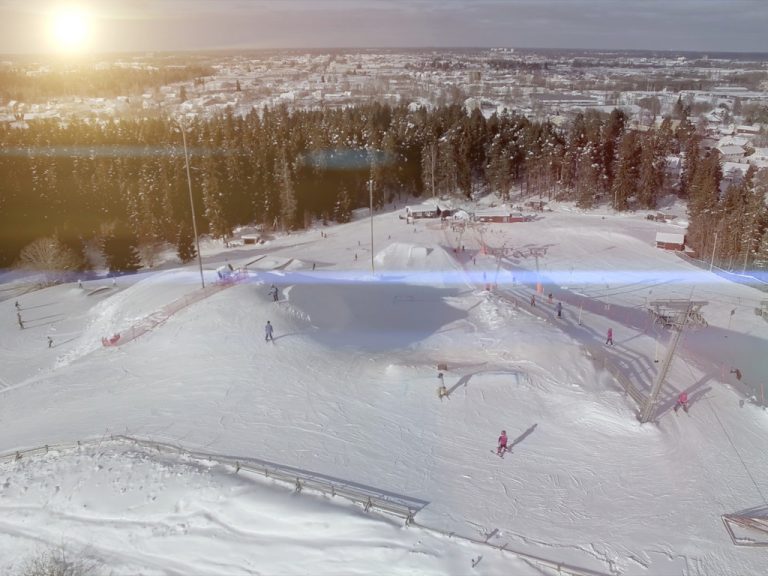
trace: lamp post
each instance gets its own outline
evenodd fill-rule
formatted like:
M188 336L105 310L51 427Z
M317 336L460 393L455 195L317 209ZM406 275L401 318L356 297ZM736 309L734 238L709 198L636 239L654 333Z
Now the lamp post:
M195 238L200 275L202 288L205 289L204 277L203 272L199 241L196 224L196 218L192 190L192 186L188 150L186 140L185 128L182 122L179 120L179 124L183 142L185 158L185 162L188 185L189 198L192 216L193 231Z
M374 159L374 152L370 147L368 151L369 157L370 170L369 179L369 199L370 221L371 251L371 267L372 275L375 274L374 255L373 217L373 199Z
M370 213L370 223L371 245L371 266L372 274L376 273L375 272L374 259L374 249L373 226L373 174L371 174L371 178L369 180L369 197L370 207L369 205Z

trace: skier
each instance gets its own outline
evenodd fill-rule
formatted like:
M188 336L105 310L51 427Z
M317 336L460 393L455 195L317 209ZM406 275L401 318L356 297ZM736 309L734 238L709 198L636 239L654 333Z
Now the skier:
M535 295L531 295L530 302L531 307L536 307L536 302Z
M15 304L16 309L19 310L21 309L20 305L18 301L16 301Z
M444 376L442 372L438 372L437 378L439 379L440 384L437 390L438 397L442 401L443 397L448 397L448 392L446 387L444 383Z
M608 328L607 334L606 345L613 345L613 333L612 328Z
M502 430L498 440L497 455L503 457L503 454L508 450L507 445L508 440L507 438L506 431Z
M312 271L315 271L316 265L315 261L314 263L313 261L312 267Z
M559 301L556 305L556 307L557 317L560 318L562 317L562 303L560 302Z
M53 344L53 338L49 336L47 337L48 343L48 348L52 348Z
M272 283L269 293L273 297L273 301L278 301L278 291L277 287L273 284Z
M685 412L688 413L688 396L686 391L682 391L679 396L676 404L674 408L676 414L681 406Z
M23 321L19 312L17 312L17 320L20 327L20 329L24 329L24 325Z
M271 321L267 321L265 328L265 342L270 341L274 341L273 334L273 327L270 322Z
M548 303L551 304L553 303L553 297L552 293L549 293L548 296Z

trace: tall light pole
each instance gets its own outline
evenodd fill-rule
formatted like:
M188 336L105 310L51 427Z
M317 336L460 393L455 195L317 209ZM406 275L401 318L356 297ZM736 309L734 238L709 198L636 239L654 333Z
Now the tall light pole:
M374 249L373 226L373 170L371 170L371 176L369 180L369 190L370 212L370 222L371 244L371 266L372 274L376 273L375 272L374 259Z
M188 151L186 139L185 127L183 123L179 122L181 134L182 134L185 158L185 162L188 185L189 198L192 216L193 231L195 238L200 275L202 288L205 289L204 277L203 272L199 241L196 224L196 218L192 190L192 185Z
M373 193L374 171L374 155L375 151L371 143L366 147L369 163L369 179L368 183L369 191L370 228L371 242L371 267L372 275L375 274L374 255L373 217Z

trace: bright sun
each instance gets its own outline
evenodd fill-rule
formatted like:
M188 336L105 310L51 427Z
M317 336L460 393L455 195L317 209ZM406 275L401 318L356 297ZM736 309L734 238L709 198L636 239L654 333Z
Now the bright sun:
M50 31L52 40L57 50L64 52L80 52L86 49L88 44L90 33L90 18L88 13L84 9L74 6L60 8L52 13Z

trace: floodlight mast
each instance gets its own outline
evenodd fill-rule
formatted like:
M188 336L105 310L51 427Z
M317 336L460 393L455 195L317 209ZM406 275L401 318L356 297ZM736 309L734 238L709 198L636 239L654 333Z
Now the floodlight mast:
M200 249L199 240L196 223L196 219L192 189L192 183L190 169L189 158L185 131L185 127L182 121L178 120L182 136L185 158L186 173L188 182L188 186L189 198L192 216L193 231L195 238L201 283L203 290L205 286Z
M369 148L368 152L369 156L370 171L368 185L369 183L369 200L370 222L371 252L371 267L372 275L375 275L374 252L374 244L373 221L373 191L374 169L374 154L373 150Z
M374 257L374 246L373 223L373 178L371 173L371 178L369 181L369 190L370 212L370 223L371 245L371 266L372 274L376 273L375 272Z

